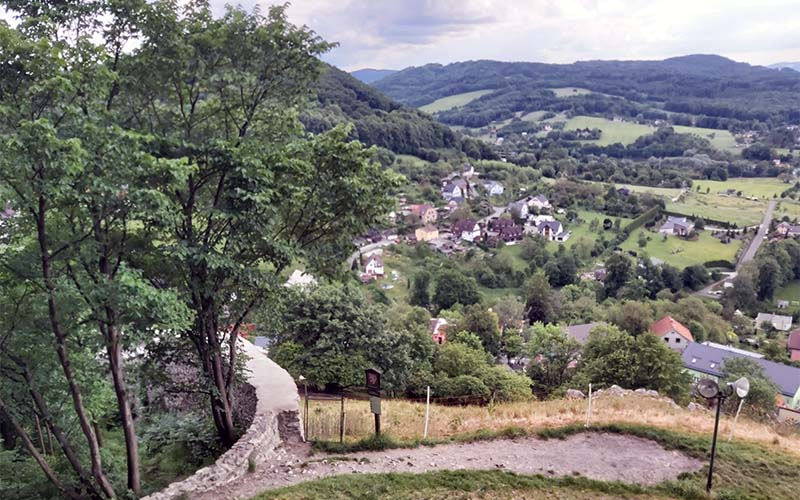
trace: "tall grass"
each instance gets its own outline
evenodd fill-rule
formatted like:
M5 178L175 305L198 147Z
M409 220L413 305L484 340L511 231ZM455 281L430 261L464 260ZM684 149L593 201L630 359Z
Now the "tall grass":
M455 406L431 405L428 438L432 443L460 436L483 433L494 434L514 427L530 433L573 425L583 425L586 421L587 402L579 400L556 400L548 401L497 404L488 406ZM649 426L693 435L708 436L713 430L714 418L711 412L692 412L674 407L657 399L638 396L604 397L593 402L592 425L631 424ZM384 399L382 405L381 430L397 441L421 441L423 436L425 409L424 403ZM741 418L737 425L734 440L742 440L756 443L800 457L800 436L795 432L780 432L774 427ZM311 400L308 423L310 441L339 441L340 402ZM345 400L345 440L351 443L370 436L374 431L374 420L367 401ZM733 420L724 416L720 424L720 440L727 440Z

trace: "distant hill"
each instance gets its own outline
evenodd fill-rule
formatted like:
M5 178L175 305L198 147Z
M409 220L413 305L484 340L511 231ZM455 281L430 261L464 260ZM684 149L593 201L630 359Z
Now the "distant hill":
M396 73L398 70L380 69L376 69L367 68L354 71L349 74L366 84L370 84L392 74Z
M571 111L577 114L617 114L634 117L640 114L650 113L655 117L672 113L706 117L710 128L723 128L720 120L753 120L800 123L800 74L789 71L777 71L734 61L715 55L690 55L657 61L584 61L571 64L515 63L485 60L461 62L445 65L433 64L405 69L375 82L376 88L403 103L413 106L421 106L447 96L488 89L494 91L457 109L440 111L436 116L439 120L452 125L479 127L494 121L512 118L521 113L543 110L558 112ZM562 98L547 89L577 87L591 90L591 94Z
M317 103L302 115L301 119L310 132L321 132L343 123L352 123L355 127L354 138L367 144L380 146L400 154L410 154L435 161L442 150L453 150L459 154L463 150L469 151L472 157L494 158L494 153L484 144L469 138L461 138L459 134L421 111L401 104L335 67L327 65L317 84Z
M774 69L791 69L800 72L800 62L783 62L770 65L767 67Z

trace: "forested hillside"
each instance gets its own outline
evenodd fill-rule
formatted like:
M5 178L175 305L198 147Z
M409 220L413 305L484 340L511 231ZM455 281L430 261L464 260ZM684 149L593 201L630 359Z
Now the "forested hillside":
M364 69L357 70L349 73L354 77L363 82L369 84L388 76L397 72L397 70L379 69L364 68Z
M432 119L429 115L401 104L344 72L332 66L326 66L318 82L316 92L318 104L303 114L302 120L309 131L316 132L327 130L338 124L349 122L354 124L354 137L365 143L386 148L396 153L411 154L435 161L439 154L436 150L446 149L465 150L474 158L492 158L492 153L488 147L472 139L462 140L456 132Z
M415 106L424 105L442 97L466 92L489 89L494 91L459 108L439 113L439 119L447 124L475 127L485 126L492 121L510 118L516 113L544 110L557 112L571 110L577 114L611 112L625 116L648 115L654 118L666 118L675 113L696 115L702 122L700 126L712 128L730 128L732 122L753 120L800 124L800 74L789 71L780 71L733 61L719 56L691 55L658 61L588 61L571 64L513 63L481 60L442 65L433 64L407 69L382 79L374 84L376 88L403 103ZM573 86L592 91L566 99L549 89Z

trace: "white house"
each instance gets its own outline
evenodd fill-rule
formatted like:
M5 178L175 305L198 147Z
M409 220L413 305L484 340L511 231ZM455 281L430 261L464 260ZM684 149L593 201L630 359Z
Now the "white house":
M444 199L449 200L455 198L464 198L464 190L458 185L454 183L447 183L442 189L442 195Z
M485 181L483 186L487 193L491 196L498 196L504 194L504 187L499 183L495 181Z
M537 227L538 233L547 240L552 241L557 241L559 235L563 233L563 227L561 223L555 219L551 221L547 221L540 223Z
M370 255L365 264L365 274L369 275L378 276L384 276L384 268L382 258L378 255L372 254L374 255Z
M792 316L788 316L766 313L759 313L756 318L755 322L756 324L756 328L761 329L763 324L767 323L771 324L774 329L780 331L790 331L792 324Z
M510 204L508 208L511 213L515 218L520 219L527 219L529 216L529 212L528 205L523 201L519 201Z
M453 232L456 236L465 241L473 242L481 235L480 227L474 219L466 219L458 222L454 225Z
M690 221L685 217L668 216L667 221L663 224L659 230L659 233L666 234L672 234L680 236L687 236L695 228L694 223Z
M549 210L552 206L549 201L545 196L541 195L536 195L529 200L528 205L539 210Z
M305 288L316 285L318 281L312 275L308 274L303 271L297 269L292 272L287 282L283 285L290 288L294 287Z
M661 319L650 326L650 331L654 334L662 339L668 347L679 352L683 352L690 343L695 342L690 330L670 316L666 316Z

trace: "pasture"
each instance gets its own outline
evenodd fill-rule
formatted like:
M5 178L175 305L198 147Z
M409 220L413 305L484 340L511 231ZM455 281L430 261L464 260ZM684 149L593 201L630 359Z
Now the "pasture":
M785 200L781 200L776 206L774 217L776 220L780 220L784 217L787 217L791 220L800 220L800 202Z
M554 92L556 96L560 98L565 97L584 95L593 93L591 90L583 88L573 87L562 87L558 88L553 88L547 89Z
M791 185L773 177L767 178L730 178L725 181L697 180L693 181L692 191L697 191L698 187L700 193L705 193L709 189L709 194L714 195L720 192L724 192L729 189L733 189L742 192L742 197L754 196L760 198L773 198L773 196L779 196L782 192L791 187Z
M755 201L734 197L724 197L713 194L705 194L693 192L688 194L677 202L667 201L666 209L671 212L691 217L697 217L731 223L740 227L757 225L763 220L763 216L767 206L767 202L762 200Z
M706 139L717 149L730 151L737 154L739 153L739 149L736 148L736 142L734 137L728 130L722 130L705 128L688 126L673 126L676 132L686 134L694 134Z
M782 287L776 291L775 296L775 300L786 300L790 302L800 302L800 280L793 280Z
M617 122L603 118L590 116L576 116L567 121L564 130L591 129L596 128L602 130L601 139L589 142L602 146L618 143L625 145L633 143L638 137L655 132L655 127L629 122Z
M638 246L639 230L637 230L620 246L625 250L631 250L640 253L645 253L649 256L659 259L680 269L693 265L701 264L713 260L726 260L735 264L737 250L742 246L740 241L734 240L727 244L722 243L707 231L700 231L697 241L689 241L673 236L669 236L664 240L663 235L645 230L644 234L651 238L643 249Z
M480 90L458 94L445 97L436 100L419 108L421 110L430 114L463 106L480 97L494 91L491 89L484 90Z

